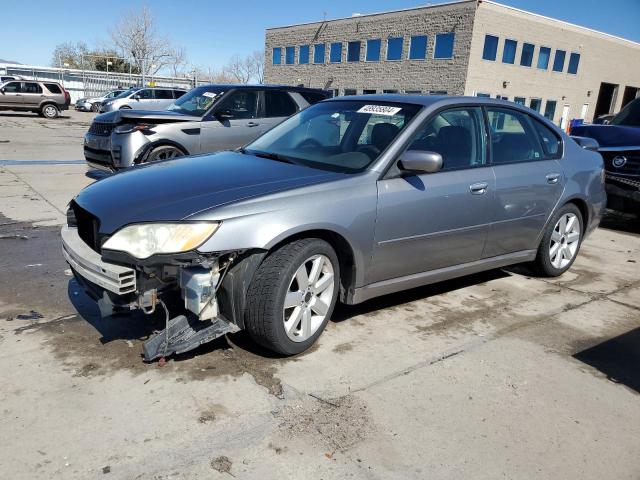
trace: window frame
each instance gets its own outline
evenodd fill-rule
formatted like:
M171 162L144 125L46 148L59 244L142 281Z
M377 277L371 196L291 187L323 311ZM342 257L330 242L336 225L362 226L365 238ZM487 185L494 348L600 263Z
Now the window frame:
M381 60L382 44L382 39L380 38L377 38L373 39L368 39L366 40L365 49L365 62L380 62ZM375 42L377 41L378 42L377 53L377 59L373 60L369 59L370 42Z
M295 65L296 55L296 47L294 46L285 46L285 65ZM289 55L291 52L291 63L289 60Z
M282 47L273 47L272 50L272 65L282 65ZM276 63L276 50L278 53L277 57L278 61Z
M544 45L540 45L538 49L538 56L536 64L536 68L540 70L548 71L549 69L549 64L551 60L552 47ZM546 64L544 68L540 67L540 53L542 49L544 49L548 50L548 56Z
M310 63L310 45L308 44L303 44L298 46L298 64L301 65L306 65ZM302 53L304 49L305 51L306 49L306 57L305 61L302 61L303 59Z
M555 114L557 110L558 105L558 101L556 100L548 99L545 101L544 112L540 114L545 118L551 122L555 121L554 120ZM547 109L550 101L554 104L554 105L552 118L547 117Z
M445 32L441 33L436 33L434 37L433 58L435 60L451 60L455 58L455 32ZM447 36L452 36L451 51L451 57L436 57L438 42L438 38L446 35Z
M518 42L517 40L509 38L505 38L504 42L503 43L503 49L501 61L502 64L511 65L515 65L516 55L517 57ZM512 42L515 44L513 52L513 61L509 62L505 61L505 50L508 42Z
M530 108L538 113L540 113L540 111L542 108L542 98L540 97L530 97L529 100L529 107L527 108ZM536 100L540 102L539 104L540 106L540 110L537 110L532 107L531 104L533 100Z
M385 58L387 62L388 61L394 62L403 60L404 42L404 38L405 37L402 36L398 37L388 37L387 40L387 46ZM395 41L399 40L400 42L400 51L398 57L399 58L392 58L394 59L389 58L390 47L390 43L393 39Z
M426 60L428 56L428 35L424 34L425 35L414 35L410 36L409 48L407 52L407 60L414 60L419 61ZM411 56L414 43L414 39L424 39L424 52L423 56L413 57Z
M560 49L556 49L552 66L551 71L557 73L564 73L564 71L566 60L566 55L567 51L565 50ZM562 57L562 63L561 68L560 70L556 70L556 63L558 59L558 52L562 52L563 56Z
M346 63L357 63L361 61L360 58L361 58L362 50L362 41L360 40L355 40L347 42ZM357 59L354 60L350 58L351 50L351 46L353 45L357 45Z
M38 81L28 80L23 80L21 84L21 94L36 95L42 95L43 93L43 89L39 82ZM36 85L38 91L32 92L26 91L26 88L27 84L32 85Z
M520 60L519 65L523 67L529 68L533 68L533 62L535 54L535 44L530 43L526 42L523 42L520 55ZM525 51L525 47L528 47L526 46L531 46L531 52L530 61L529 65L523 63L523 58Z
M314 49L313 50L313 64L326 64L326 43L316 43L318 44L313 44ZM316 50L320 49L318 47L322 47L322 61L317 63L316 58Z
M570 52L568 65L567 66L567 74L576 75L578 74L579 67L581 56L581 54L577 52ZM573 59L575 58L577 59L575 63L575 71L572 71Z
M498 49L500 41L500 37L496 35L485 33L485 37L483 47L481 59L487 61L495 62L497 61L497 57ZM487 37L495 38L496 39L495 50L493 53L493 59L489 58L485 58L486 47L487 41Z
M341 42L332 42L328 45L330 45L329 59L329 63L342 63L343 45L344 42L340 41ZM334 51L334 46L336 46L339 45L340 47L340 56L339 60L334 60L332 59Z

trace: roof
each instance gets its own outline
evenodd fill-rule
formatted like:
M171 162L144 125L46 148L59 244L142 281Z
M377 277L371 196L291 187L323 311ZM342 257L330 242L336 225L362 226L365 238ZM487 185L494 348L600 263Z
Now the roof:
M295 86L282 85L268 84L215 84L202 84L197 87L219 87L229 89L240 89L247 88L267 90L277 89L279 90L302 91L327 92L326 90L315 88Z

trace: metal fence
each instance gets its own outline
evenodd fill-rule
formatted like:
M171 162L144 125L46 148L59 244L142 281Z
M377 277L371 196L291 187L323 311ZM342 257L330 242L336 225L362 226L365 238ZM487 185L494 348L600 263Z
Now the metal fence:
M60 82L70 94L72 103L81 98L90 98L117 88L128 88L134 86L142 86L142 75L122 73L63 68L0 63L0 76L13 76L29 80L48 80ZM147 75L146 82L148 86L182 87L188 89L192 88L194 84L194 79L181 77L151 76Z

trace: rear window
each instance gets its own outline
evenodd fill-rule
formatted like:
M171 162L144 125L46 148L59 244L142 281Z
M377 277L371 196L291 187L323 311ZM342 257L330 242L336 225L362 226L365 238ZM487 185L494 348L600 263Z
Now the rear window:
M25 82L22 89L22 93L28 93L37 94L42 93L42 89L40 85L38 83L30 82Z
M312 105L323 100L324 100L329 97L329 95L319 92L299 91L301 92L298 92L308 103Z
M286 117L294 114L297 110L296 104L287 93L279 91L271 91L267 90L265 93L265 117Z
M155 90L155 98L158 99L173 99L172 91L170 90Z
M186 92L187 91L179 90L174 90L173 93L174 93L174 97L177 99L184 95Z
M62 91L59 85L54 83L44 83L45 87L49 90L50 93L55 94L62 94Z

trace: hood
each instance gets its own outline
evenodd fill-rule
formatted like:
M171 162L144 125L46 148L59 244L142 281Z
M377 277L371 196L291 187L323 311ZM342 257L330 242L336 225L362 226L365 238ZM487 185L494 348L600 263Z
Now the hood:
M106 123L117 123L126 122L130 119L135 120L154 121L158 123L180 122L195 121L200 121L202 117L188 115L166 110L155 111L149 110L135 110L125 109L123 110L116 110L100 114L95 117L95 121Z
M91 103L101 102L105 100L105 98L103 97L91 97L93 98L83 99L83 101L87 101Z
M202 210L219 207L250 198L342 178L345 174L325 171L234 152L222 152L217 154L183 158L140 166L98 181L82 190L75 198L75 203L100 219L100 233L109 235L124 225L139 222L168 221L178 221Z
M601 148L612 147L640 146L640 127L636 127L619 125L583 125L571 128L571 135L578 136L589 137L597 140Z

